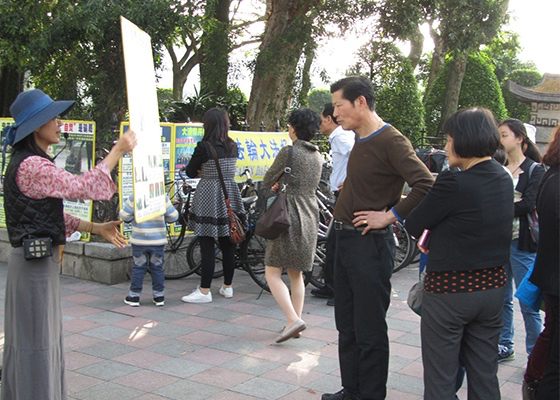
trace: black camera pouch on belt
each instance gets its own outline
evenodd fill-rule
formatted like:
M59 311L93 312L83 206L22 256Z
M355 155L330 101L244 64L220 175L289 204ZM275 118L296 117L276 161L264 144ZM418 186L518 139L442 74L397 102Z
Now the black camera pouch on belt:
M31 238L23 239L24 256L26 260L40 259L46 257L52 256L52 240L48 237L43 238Z

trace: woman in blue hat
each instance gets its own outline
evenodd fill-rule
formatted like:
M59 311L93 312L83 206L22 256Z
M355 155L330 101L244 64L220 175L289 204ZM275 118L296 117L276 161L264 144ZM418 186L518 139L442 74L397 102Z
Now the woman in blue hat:
M50 146L60 141L61 127L59 116L67 114L74 105L74 101L54 101L40 90L31 90L19 94L9 110L16 122L5 130L4 152L8 144L12 148L10 160L6 169L3 183L4 201L8 234L13 249L9 255L5 297L5 335L2 378L2 400L35 399L63 400L67 398L65 379L61 307L59 289L59 246L65 244L65 238L76 231L85 231L101 235L117 247L124 247L126 240L116 228L122 222L93 223L65 214L63 210L63 198L102 200L109 200L117 189L109 174L124 153L132 150L136 144L135 134L130 130L122 136L105 159L94 168L82 175L77 176L57 167L47 152Z

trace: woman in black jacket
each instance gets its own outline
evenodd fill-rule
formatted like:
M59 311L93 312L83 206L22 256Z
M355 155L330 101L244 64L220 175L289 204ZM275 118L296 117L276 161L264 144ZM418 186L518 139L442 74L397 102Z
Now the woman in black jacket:
M424 400L455 399L455 385L460 359L466 370L469 399L491 400L500 398L497 370L496 348L502 323L501 319L505 282L504 264L508 263L513 209L503 205L513 203L513 189L510 176L499 163L492 158L500 143L497 126L491 111L481 108L471 108L458 111L445 123L444 130L448 139L446 147L450 167L461 168L459 172L447 171L440 173L431 190L406 219L406 228L414 237L420 237L425 228L431 231L422 308L421 333L424 374Z
M507 279L503 311L503 326L499 341L498 356L499 361L514 359L513 288L513 281L518 287L536 258L537 243L532 239L529 229L528 216L535 208L538 185L545 169L539 164L541 159L539 151L527 136L526 129L523 123L516 119L505 119L499 126L501 140L508 157L507 167L512 174L515 189L513 206L514 214L510 259L506 265ZM520 302L520 306L524 321L526 336L526 353L530 354L537 338L542 329L542 320L539 312Z
M539 214L540 232L539 244L534 269L530 277L530 281L539 287L545 295L545 329L539 337L532 353L529 358L524 379L524 399L560 399L559 379L560 339L560 308L559 304L560 284L560 168L560 125L554 132L548 148L543 158L543 164L549 167L540 183L537 199L537 209Z

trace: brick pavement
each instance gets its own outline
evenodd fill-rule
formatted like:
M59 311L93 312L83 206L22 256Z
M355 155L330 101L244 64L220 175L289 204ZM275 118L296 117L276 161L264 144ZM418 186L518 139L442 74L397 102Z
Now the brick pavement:
M337 337L332 308L325 305L325 301L307 295L303 318L309 326L300 339L292 339L279 346L273 342L283 326L283 314L269 293L259 294L259 289L244 271L238 270L234 279L234 299L225 299L216 292L220 280L215 281L214 303L198 305L181 303L180 298L195 288L200 279L197 275L174 281L166 281L166 306L159 308L154 307L148 294L142 298L140 307L132 308L122 302L129 288L127 283L110 286L61 276L61 293L63 306L67 373L70 399L97 400L117 399L160 400L166 399L189 400L228 400L271 399L294 400L319 399L322 392L332 392L340 389L337 349ZM387 398L395 400L414 400L422 398L423 384L419 329L419 318L406 306L406 295L417 277L418 267L417 263L393 275L393 296L388 316L391 355ZM520 312L516 305L516 325L517 359L500 364L499 371L502 399L521 400L521 384L527 355L523 353L524 333ZM0 301L3 306L6 264L0 262ZM466 399L466 383L458 394L461 399ZM150 283L147 277L144 292L149 294Z

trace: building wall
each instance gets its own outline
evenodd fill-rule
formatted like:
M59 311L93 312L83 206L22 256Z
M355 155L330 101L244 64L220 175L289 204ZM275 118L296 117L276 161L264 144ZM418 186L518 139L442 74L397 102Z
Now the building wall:
M542 154L545 151L552 132L560 122L560 103L542 103L532 102L531 105L530 124L534 125L537 128L536 137L537 144Z

